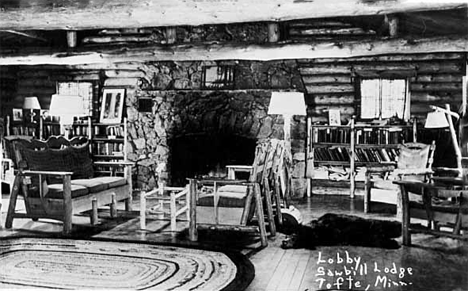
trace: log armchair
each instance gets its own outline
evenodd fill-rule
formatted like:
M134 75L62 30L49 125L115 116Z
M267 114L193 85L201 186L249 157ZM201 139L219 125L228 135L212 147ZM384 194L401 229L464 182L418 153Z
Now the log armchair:
M76 139L69 141L63 138L53 138L45 142L36 141L26 142L22 141L14 145L19 167L15 178L6 219L6 228L11 228L15 218L30 218L34 220L45 218L63 221L63 232L66 236L72 232L72 218L74 214L91 210L90 218L92 224L96 224L98 219L98 206L110 205L111 216L115 216L117 212L116 205L117 201L125 201L125 207L127 211L131 211L132 187L130 172L132 163L124 162L112 162L104 163L108 167L125 167L124 176L111 176L95 177L93 169L94 164L90 155L89 144L86 139ZM27 213L21 213L16 210L17 199L20 194L24 196L24 201ZM99 165L104 165L101 161Z
M400 151L396 165L385 165L374 167L368 167L366 173L364 204L364 212L368 213L371 209L371 201L395 204L397 207L397 216L401 216L402 206L400 188L392 182L402 180L426 182L430 180L432 172L432 166L435 147L435 140L431 144L413 143L409 143L401 144L399 148Z
M278 201L276 194L272 196L270 184L271 178L270 174L274 164L273 162L280 148L278 140L268 140L257 145L255 157L250 173L250 180L216 179L189 179L190 203L190 221L189 232L191 240L198 240L197 229L230 230L259 233L262 247L267 245L267 226L272 237L276 234L276 229L272 204L272 199Z

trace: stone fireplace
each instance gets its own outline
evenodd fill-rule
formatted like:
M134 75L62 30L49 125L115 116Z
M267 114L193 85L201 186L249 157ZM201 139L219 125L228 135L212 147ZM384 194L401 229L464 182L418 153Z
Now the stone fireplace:
M146 81L141 79L135 89L127 92L128 142L128 160L135 162L133 177L135 188L150 189L156 186L161 179L171 186L181 186L186 184L186 178L208 175L224 176L226 164L253 164L256 142L272 138L283 139L283 116L267 114L272 91L293 90L300 85L292 63L283 62L271 63L240 63L237 70L235 89L227 90L200 90L199 75L201 62L176 64L156 64L142 68L151 78ZM291 130L293 161L293 187L298 189L296 196L303 196L305 192L305 148L306 134L305 117L294 117ZM142 110L138 105L141 98L145 100L146 110ZM255 88L256 86L272 88L246 89L241 88Z

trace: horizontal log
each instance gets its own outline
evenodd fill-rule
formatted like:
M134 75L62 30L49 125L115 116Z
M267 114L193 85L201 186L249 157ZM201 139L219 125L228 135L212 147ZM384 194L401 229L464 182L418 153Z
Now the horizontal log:
M301 75L315 75L334 74L341 74L345 75L346 74L351 75L352 70L352 66L330 65L315 65L310 67L306 67L304 66L299 68Z
M451 93L443 92L446 94L441 94L441 92L437 92L437 94L428 93L426 92L411 92L410 96L412 104L413 103L430 103L428 104L437 103L460 103L462 99L462 95L460 90L460 92L449 92Z
M136 87L136 86L138 82L138 78L109 78L105 80L105 86L125 86Z
M428 62L443 60L463 60L464 56L464 53L458 53L443 52L439 53L417 54L396 54L380 56L363 57L347 58L323 58L304 60L299 61L300 64L307 64L346 63L363 63L372 62L376 63L389 62L421 62L430 61Z
M352 78L349 74L337 75L339 74L334 74L332 75L302 75L302 77L304 84L325 83L350 83L352 82Z
M337 105L349 105L354 104L356 99L354 95L306 95L306 102L307 104L316 105L326 105L330 106Z
M308 109L308 113L313 115L314 116L326 115L327 116L330 109L336 109L340 110L340 114L344 115L348 115L350 116L355 114L355 107L351 106L341 106L337 105L339 106L319 106L309 107Z
M391 39L348 41L340 43L330 42L300 43L278 43L255 45L241 43L235 44L211 44L163 46L155 45L130 48L105 48L98 50L90 51L77 48L75 52L47 52L38 50L30 51L26 50L17 54L0 54L0 65L34 65L43 64L66 65L91 64L118 62L172 61L188 61L197 60L201 61L216 60L233 60L233 59L266 61L270 60L312 58L345 57L386 54L397 52L401 54L410 53L433 53L441 50L454 51L468 51L468 36L462 37L441 37L406 40L407 39Z
M422 74L417 76L410 79L411 82L418 83L445 83L458 82L462 82L462 76L457 74L456 75L452 74Z
M433 92L442 91L451 91L462 92L462 84L461 82L459 83L411 83L410 86L410 90L411 92L418 91Z
M146 42L155 41L155 38L151 36L89 36L91 37L87 37L83 38L82 43L85 44L99 44L114 43L118 42L122 43L131 42Z
M304 84L306 88L306 90L308 94L327 93L352 93L356 90L353 84L343 84L333 85L329 84L321 85L323 84L318 85L314 84Z
M106 70L105 72L105 76L109 78L141 78L146 76L146 74L144 71L128 70Z
M374 35L377 33L374 31L367 31L361 28L357 27L350 28L305 28L301 29L299 28L289 29L289 36L316 36L331 35L336 36L345 35L343 36L350 35Z
M53 0L49 1L35 1L27 5L8 5L8 2L3 4L0 19L0 29L29 30L71 30L151 27L168 26L216 24L265 21L283 21L296 19L319 18L342 16L373 15L379 15L418 11L463 8L467 5L463 0L446 2L442 1L423 1L405 0L383 1L341 0L332 1L328 0L300 1L294 0L258 0L254 2L247 0L206 1L194 0L147 0L143 1L109 0L100 0L85 2Z

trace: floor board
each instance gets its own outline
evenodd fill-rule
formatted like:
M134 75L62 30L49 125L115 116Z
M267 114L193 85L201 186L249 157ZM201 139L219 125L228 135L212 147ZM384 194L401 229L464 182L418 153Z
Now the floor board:
M135 198L134 212L127 214L123 211L123 205L119 205L119 215L129 215L116 221L109 218L108 209L100 209L101 220L98 226L89 226L89 217L85 216L73 218L79 229L79 234L86 238L104 238L176 244L190 246L217 247L221 246L230 247L247 254L255 268L255 276L247 291L274 290L282 291L297 290L318 290L320 286L316 279L325 278L328 285L334 283L340 276L335 275L328 277L318 276L318 268L322 266L331 271L342 271L344 264L332 263L318 264L319 255L324 259L336 258L337 254L343 256L347 253L351 256L360 258L361 262L367 266L367 273L353 275L354 283L359 281L361 287L353 286L354 290L364 290L369 285L369 290L384 291L455 290L459 291L468 290L468 243L458 240L420 235L413 236L414 246L401 248L396 250L385 250L374 248L352 247L319 247L315 250L301 249L294 249L285 250L281 248L281 242L286 236L280 233L274 238L270 238L268 248L258 249L242 247L242 238L237 234L232 237L225 237L218 233L207 235L207 239L194 243L187 240L183 230L188 226L186 222L178 223L178 231L172 232L163 226L166 221L148 221L148 231L139 230L138 205L139 200ZM327 213L341 213L370 218L393 220L397 219L391 209L364 215L362 197L358 196L354 199L341 195L315 196L291 203L300 210L305 224ZM0 238L24 235L43 236L61 236L61 223L49 221L34 222L28 219L15 219L13 229L0 228ZM406 274L403 280L409 286L384 286L373 268L375 263L380 270L391 269L394 263L397 268L412 269L413 275ZM4 222L9 200L4 195L3 200L2 217ZM387 278L398 281L393 275ZM326 283L321 288L326 289ZM340 290L346 290L342 285ZM22 207L20 202L18 208Z

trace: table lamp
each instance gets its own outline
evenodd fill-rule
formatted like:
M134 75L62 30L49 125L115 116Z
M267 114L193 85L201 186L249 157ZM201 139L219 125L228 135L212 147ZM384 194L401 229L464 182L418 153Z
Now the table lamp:
M86 116L86 112L84 109L84 105L83 98L78 95L65 95L54 94L52 97L49 112L51 116L60 116L61 133L67 137L69 137L70 130L73 123L74 117Z
M448 127L451 135L452 143L455 152L457 164L457 168L461 174L462 168L462 157L460 148L457 140L457 136L453 124L452 117L459 118L458 114L450 110L450 105L446 103L446 109L435 106L429 106L433 111L428 113L425 124L425 128L444 128Z
M30 123L35 123L34 118L35 115L34 110L40 110L41 108L38 98L34 96L30 96L32 97L25 97L24 100L23 105L23 109L31 110L30 111L30 113L28 117Z

